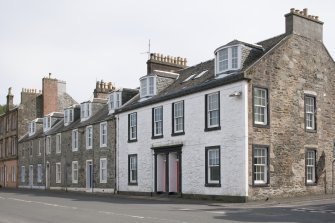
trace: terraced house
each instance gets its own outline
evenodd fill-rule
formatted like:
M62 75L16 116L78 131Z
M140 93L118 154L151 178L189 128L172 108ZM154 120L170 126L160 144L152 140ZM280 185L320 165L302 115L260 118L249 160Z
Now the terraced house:
M7 99L7 112L0 117L0 186L5 187L17 187L18 183L18 140L26 134L29 122L34 119L43 117L43 113L48 113L50 110L55 111L61 110L70 104L75 103L71 96L66 93L66 82L51 78L51 73L49 76L42 79L42 90L38 91L35 89L31 89L23 88L21 94L21 100L19 106L14 106L13 100L14 96L11 92L11 88L9 88Z
M323 24L317 16L309 15L306 8L302 11L292 9L285 17L285 33L254 44L234 40L214 50L214 58L187 68L184 59L167 57L153 53L148 63L148 73L140 79L140 94L116 111L117 129L117 189L120 193L165 194L174 194L191 197L210 197L236 201L254 200L267 198L326 193L331 191L334 184L332 178L333 144L335 137L335 121L333 115L335 108L335 64L322 41L323 31ZM169 71L163 66L171 66ZM176 65L182 65L177 70Z
M93 100L85 101L80 104L75 104L64 109L62 113L53 112L44 116L43 120L32 120L31 125L36 127L34 132L29 132L19 143L19 157L20 175L21 179L20 183L20 187L24 188L53 189L73 191L100 192L114 193L115 185L115 164L116 166L115 149L115 127L114 110L124 104L139 91L131 89L116 89L111 83L97 82Z

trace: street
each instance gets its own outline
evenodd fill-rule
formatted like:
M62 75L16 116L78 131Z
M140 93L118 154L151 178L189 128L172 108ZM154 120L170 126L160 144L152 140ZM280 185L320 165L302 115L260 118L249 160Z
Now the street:
M41 222L51 223L62 222L81 223L86 222L90 223L109 222L128 223L137 222L192 223L217 222L293 222L301 223L316 222L335 222L335 204L332 197L320 199L283 202L273 201L265 202L252 202L244 204L238 204L222 203L214 201L202 201L179 199L140 197L121 196L111 195L98 195L74 193L27 190L6 190L0 189L0 223L37 223Z

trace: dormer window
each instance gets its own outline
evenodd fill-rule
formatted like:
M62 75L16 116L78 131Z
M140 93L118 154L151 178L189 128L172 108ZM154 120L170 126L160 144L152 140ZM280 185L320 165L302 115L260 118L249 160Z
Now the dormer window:
M156 93L156 76L145 76L140 79L140 96L141 98L146 97L154 96Z
M81 106L81 121L85 121L86 120L90 117L92 112L91 109L92 109L91 104L90 102L84 102L86 103L82 103Z
M47 116L43 118L43 130L44 132L49 130L51 127L51 116Z
M122 104L122 100L121 95L122 97L122 92L114 92L109 95L108 105L110 113L114 112L114 110L119 108Z
M36 130L36 122L32 121L34 122L30 122L28 128L29 136L31 136L35 134Z
M216 57L216 75L219 75L227 71L236 70L240 69L241 65L241 46L239 45L234 45L236 46L232 46L221 48L215 51Z
M64 112L64 125L66 126L73 122L74 118L74 109L66 109Z

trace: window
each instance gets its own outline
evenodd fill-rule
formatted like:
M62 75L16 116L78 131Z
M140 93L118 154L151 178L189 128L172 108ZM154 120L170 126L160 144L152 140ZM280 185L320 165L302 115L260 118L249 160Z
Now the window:
M72 151L78 151L78 129L74 129L76 130L72 130Z
M85 121L86 120L90 117L92 112L91 111L92 107L91 106L91 102L84 102L86 103L82 103L81 106L81 121Z
M72 161L72 183L76 184L77 182L78 184L78 161Z
M48 136L46 138L46 154L51 154L51 138L52 137Z
M305 95L305 122L306 130L316 130L316 114L315 116L316 110L316 105L315 98L316 97L312 96Z
M122 92L114 92L109 95L109 104L108 102L109 107L109 111L112 112L116 109L120 107L122 104L122 98L121 96Z
M74 118L74 109L65 109L64 114L64 125L66 126L73 122Z
M16 166L12 166L11 169L11 180L12 182L16 182Z
M172 125L173 130L172 135L175 135L184 134L184 101L180 101L172 104L172 112L173 116Z
M132 113L128 115L128 140L129 142L136 141L137 139L137 113L135 112L136 113Z
M107 122L102 122L104 123L100 123L100 147L107 147Z
M101 158L100 161L100 183L107 183L107 159L105 158Z
M58 133L56 136L56 153L61 153L61 133Z
M161 106L159 107L153 108L153 138L160 137L164 136L163 135L163 107Z
M205 112L206 116L205 119L205 123L206 125L205 130L213 130L220 129L220 97L219 92L218 92L206 95L205 96Z
M241 46L231 46L233 47L228 47L219 49L215 52L216 54L216 73L217 75L226 71L231 70L236 70L240 69L240 50Z
M56 163L56 183L61 183L61 163Z
M31 156L32 158L33 154L33 141L32 141L28 144L30 144L29 147L29 156Z
M26 175L25 170L25 166L21 166L21 183L24 183L25 181L25 173Z
M52 121L51 116L47 116L43 118L43 130L44 132L49 130L51 127L51 123Z
M28 126L28 130L29 136L31 136L35 134L36 130L36 123L34 122L30 122Z
M38 140L38 156L41 156L41 140L42 139Z
M269 183L268 180L268 154L268 147L266 146L254 146L253 149L253 184L256 185L264 185Z
M267 89L255 87L253 91L253 104L254 120L254 124L257 125L264 126L268 125L268 100Z
M220 147L218 146L214 146L216 147L207 147L205 151L206 151L205 158L205 164L206 168L205 172L206 176L206 186L222 186L220 185L221 179L220 172L221 167L220 162Z
M140 96L141 98L155 95L156 93L156 76L145 76L140 79Z
M315 184L316 182L316 170L315 166L316 160L316 151L314 150L307 150L306 153L306 162L305 160L306 166L306 183L309 184Z
M93 130L92 126L88 126L87 128L86 126L86 149L92 149L93 137Z
M133 154L128 156L128 184L133 185L137 185L137 155L135 154Z
M38 164L37 169L37 182L40 183L42 182L42 165L40 164Z

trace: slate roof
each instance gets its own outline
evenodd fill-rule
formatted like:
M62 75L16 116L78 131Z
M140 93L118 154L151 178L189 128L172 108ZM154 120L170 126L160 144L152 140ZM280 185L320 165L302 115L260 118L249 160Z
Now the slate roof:
M249 44L238 40L234 40L223 46L227 46L241 44L256 49L255 52L250 53L249 57L245 61L242 68L237 71L231 71L227 72L225 77L219 78L215 78L215 63L214 59L209 60L187 68L175 72L179 73L179 77L169 86L158 94L147 100L141 100L139 95L136 96L122 107L116 110L115 114L124 112L170 99L176 98L193 93L202 91L223 85L245 79L244 71L251 66L266 53L278 44L281 40L287 36L286 34L282 34L260 42L256 44ZM206 70L208 71L199 78L193 78L198 74ZM192 75L195 75L190 80L184 81Z

